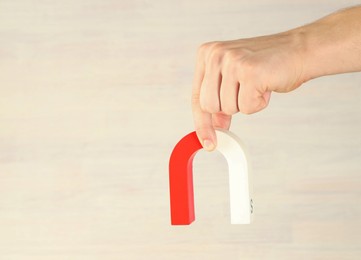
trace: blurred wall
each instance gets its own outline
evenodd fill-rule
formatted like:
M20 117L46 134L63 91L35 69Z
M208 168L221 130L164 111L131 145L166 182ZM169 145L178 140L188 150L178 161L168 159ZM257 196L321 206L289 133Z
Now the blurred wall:
M190 105L190 96L196 50L201 43L216 40L227 40L275 33L308 23L338 9L359 3L352 0L317 1L305 0L289 1L275 0L231 1L211 0L207 1L87 0L82 1L0 0L0 260L48 259L209 259L360 259L361 255L361 164L361 74L349 74L320 78L307 83L301 88L289 94L274 94L267 110L250 116L236 115L231 128L248 146L253 166L255 217L253 224L245 226L230 225L227 168L224 160L219 153L199 152L194 161L194 179L196 202L196 222L188 227L170 227L168 184L168 159L173 146L184 135L194 129Z

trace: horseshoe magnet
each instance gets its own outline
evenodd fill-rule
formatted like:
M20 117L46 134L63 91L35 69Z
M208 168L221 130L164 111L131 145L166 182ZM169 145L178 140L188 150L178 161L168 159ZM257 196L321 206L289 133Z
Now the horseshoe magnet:
M189 225L195 220L194 201L192 164L194 156L202 147L195 132L191 132L180 140L174 148L171 154L169 164L170 205L171 211L171 225ZM230 200L230 206L231 224L250 224L253 211L252 199L250 194L251 192L249 167L245 151L244 146L237 136L230 131L222 130L216 130L217 140L217 145L216 149L225 157L228 165Z

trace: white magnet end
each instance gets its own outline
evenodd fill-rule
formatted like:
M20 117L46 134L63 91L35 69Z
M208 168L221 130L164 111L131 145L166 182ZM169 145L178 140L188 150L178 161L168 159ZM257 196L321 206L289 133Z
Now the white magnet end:
M252 219L253 207L253 203L251 195L250 174L250 170L244 146L238 137L229 131L223 130L216 130L217 140L217 145L216 149L224 156L228 164L229 174L230 204L231 224L250 224Z

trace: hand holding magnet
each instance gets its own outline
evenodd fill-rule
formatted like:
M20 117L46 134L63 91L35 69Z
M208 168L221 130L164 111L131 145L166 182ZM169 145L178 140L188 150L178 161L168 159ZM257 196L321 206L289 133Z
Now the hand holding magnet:
M171 155L169 165L170 196L171 212L171 221L172 225L189 225L195 220L194 205L193 180L192 165L194 156L198 150L203 149L199 141L195 132L192 132L181 139L174 148ZM217 145L216 149L224 156L228 164L229 176L230 201L231 219L231 224L249 224L251 221L251 217L253 209L250 193L249 174L249 167L243 144L238 137L229 131L223 130L216 130L217 140Z

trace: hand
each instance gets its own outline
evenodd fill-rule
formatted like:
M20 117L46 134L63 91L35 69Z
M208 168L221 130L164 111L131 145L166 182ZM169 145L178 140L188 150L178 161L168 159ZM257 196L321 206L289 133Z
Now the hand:
M192 107L196 131L199 139L205 149L210 151L216 147L216 140L214 128L229 129L232 115L238 112L249 114L257 112L263 109L268 105L272 91L279 92L288 92L300 86L305 80L303 72L302 40L298 34L290 31L285 33L248 39L219 42L212 42L201 45L198 52L192 94Z

